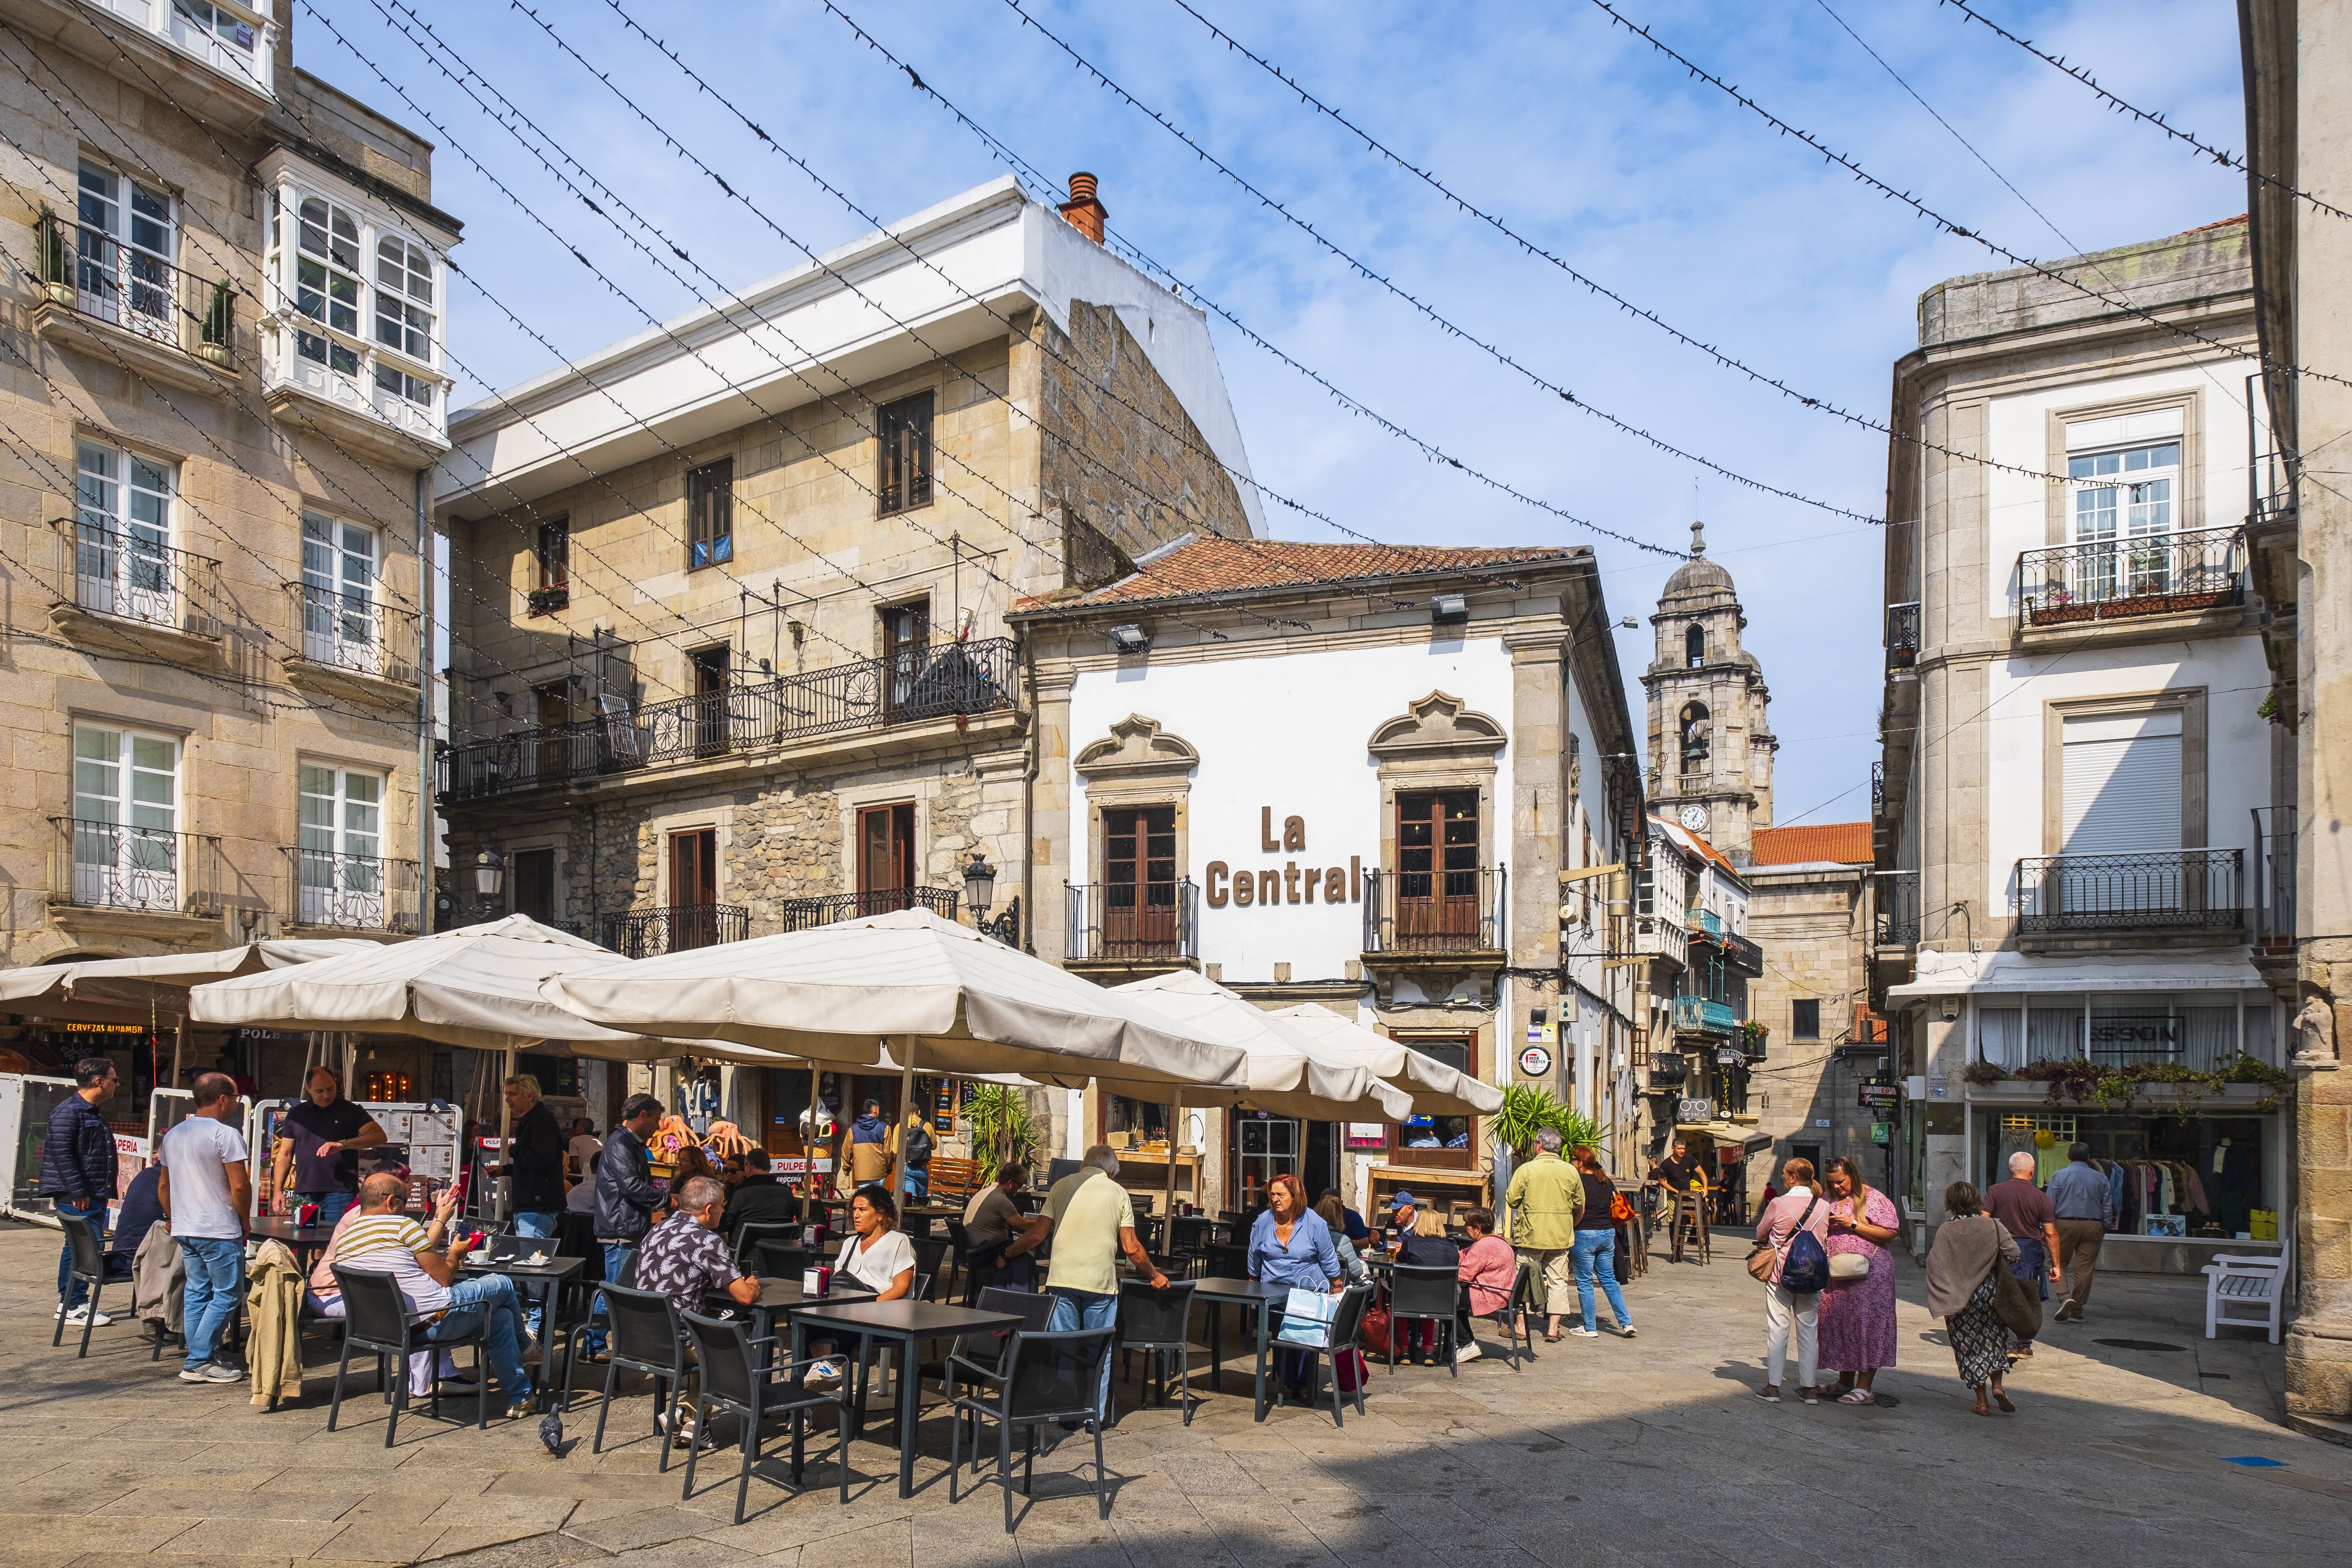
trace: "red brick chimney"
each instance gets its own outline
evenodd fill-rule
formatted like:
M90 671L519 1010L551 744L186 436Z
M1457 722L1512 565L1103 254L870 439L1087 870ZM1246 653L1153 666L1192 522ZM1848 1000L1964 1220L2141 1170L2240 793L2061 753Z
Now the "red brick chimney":
M1080 172L1070 174L1068 183L1070 200L1059 205L1058 210L1066 222L1096 244L1103 245L1108 212L1097 196L1097 177L1090 173Z

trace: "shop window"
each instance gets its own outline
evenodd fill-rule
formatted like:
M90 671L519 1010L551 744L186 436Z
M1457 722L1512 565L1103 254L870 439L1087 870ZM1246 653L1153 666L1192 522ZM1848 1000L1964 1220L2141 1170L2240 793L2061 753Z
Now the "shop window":
M1104 1141L1118 1148L1138 1145L1170 1134L1170 1105L1107 1094L1101 1097Z
M2277 1122L2275 1117L2246 1116L2098 1114L2006 1110L1982 1119L1977 1175L1980 1183L2004 1178L2010 1155L2022 1151L2035 1157L2038 1184L2069 1163L2069 1147L2077 1141L2090 1144L2094 1163L2123 1191L2115 1228L2125 1235L2277 1240L2277 1194L2268 1190L2268 1142Z
M1391 1163L1455 1169L1477 1169L1479 1153L1475 1146L1476 1118L1463 1116L1416 1116L1391 1130ZM1404 1037L1399 1042L1469 1076L1476 1076L1476 1055L1474 1038L1465 1037Z

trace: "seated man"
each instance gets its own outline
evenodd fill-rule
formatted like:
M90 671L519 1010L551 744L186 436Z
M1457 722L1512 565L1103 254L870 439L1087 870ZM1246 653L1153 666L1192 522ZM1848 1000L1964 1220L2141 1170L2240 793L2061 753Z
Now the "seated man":
M525 1364L521 1312L512 1280L504 1275L460 1277L467 1247L461 1240L437 1250L436 1239L446 1232L457 1201L454 1188L442 1195L428 1230L402 1212L407 1184L389 1173L371 1176L360 1186L359 1217L334 1240L337 1264L349 1271L385 1273L394 1278L413 1320L423 1320L421 1338L430 1343L486 1328L484 1356L506 1397L508 1417L520 1418L533 1413L533 1387Z
M976 1277L983 1268L995 1268L995 1278L989 1282L1001 1289L1029 1290L1035 1289L1035 1258L1026 1250L1009 1258L1004 1255L1012 1242L1043 1222L1040 1217L1022 1215L1016 1201L1027 1183L1028 1173L1023 1166L1009 1164L1001 1170L998 1181L976 1192L966 1205L963 1220L967 1243L967 1263Z
M801 1218L801 1205L797 1197L771 1169L771 1158L765 1150L754 1148L740 1156L744 1169L740 1182L732 1184L726 1198L721 1230L732 1245L744 1223L794 1223Z
M738 1274L730 1247L718 1235L727 1204L724 1184L705 1175L688 1179L674 1194L674 1212L647 1233L636 1254L635 1288L663 1293L679 1312L707 1313L706 1295L720 1291L739 1304L749 1305L758 1300L761 1286L756 1278ZM675 1420L662 1419L665 1429L675 1427L675 1439L681 1447L693 1441L696 1379L690 1371L680 1394Z
M106 1260L108 1279L130 1279L137 1250L146 1238L153 1224L163 1219L159 1193L163 1170L160 1164L150 1164L134 1175L124 1194Z
M593 1215L595 1207L594 1173L601 1158L601 1152L589 1155L584 1175L571 1187L566 1195L565 1207L568 1212Z

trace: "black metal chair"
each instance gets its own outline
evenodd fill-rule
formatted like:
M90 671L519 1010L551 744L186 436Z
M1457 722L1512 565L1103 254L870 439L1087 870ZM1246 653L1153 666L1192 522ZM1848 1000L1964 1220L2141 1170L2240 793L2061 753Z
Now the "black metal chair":
M1247 1247L1220 1242L1206 1244L1202 1250L1203 1267L1208 1276L1217 1278L1242 1278L1247 1271Z
M1538 1276L1532 1260L1522 1258L1517 1262L1514 1282L1507 1305L1498 1312L1491 1314L1467 1313L1472 1320L1484 1316L1493 1319L1506 1334L1514 1371L1521 1371L1519 1342L1523 1333L1527 1341L1528 1356L1532 1356L1534 1337L1532 1306Z
M741 1460L733 1523L742 1524L750 1478L760 1458L761 1425L772 1415L791 1415L791 1479L794 1489L802 1488L805 1415L828 1405L835 1409L837 1427L836 1467L839 1473L839 1501L848 1501L846 1450L850 1436L850 1413L845 1385L829 1394L810 1394L799 1379L818 1358L762 1368L757 1361L759 1347L775 1345L776 1338L751 1339L742 1321L712 1319L690 1312L681 1315L694 1346L699 1372L695 1440L689 1447L682 1501L693 1497L696 1463L714 1410L733 1414L740 1425ZM776 1373L793 1374L790 1383L770 1381Z
M619 1372L623 1367L650 1374L654 1381L656 1431L664 1431L660 1418L674 1390L683 1387L688 1348L679 1334L675 1306L664 1293L608 1285L603 1290L610 1319L609 1362L591 1454L599 1453ZM665 1434L657 1469L666 1473L670 1447Z
M796 1242L761 1240L755 1244L756 1265L752 1271L761 1278L779 1278L797 1280L816 1260L816 1255L808 1247Z
M71 1254L69 1279L87 1285L87 1310L77 1359L86 1358L99 1311L100 1289L106 1276L104 1250L97 1225L88 1216L58 1214ZM59 1295L57 1321L52 1342L54 1348L61 1344L70 1286Z
M998 1422L998 1480L1005 1494L1005 1531L1010 1535L1014 1530L1012 1470L1012 1434L1017 1426L1025 1432L1021 1493L1032 1496L1037 1426L1050 1423L1082 1422L1094 1438L1098 1518L1108 1520L1110 1500L1101 1439L1104 1422L1102 1383L1118 1331L1106 1328L1057 1333L1014 1332L1007 1347L1002 1376L994 1400L971 1395L955 1400L950 1413L989 1417ZM950 1420L950 1503L957 1501L961 1421ZM975 1432L972 1467L978 1471L979 1446Z
M1141 1350L1150 1356L1144 1392L1150 1394L1150 1371L1157 1369L1160 1404L1164 1408L1167 1399L1168 1368L1171 1354L1176 1363L1183 1424L1189 1426L1192 1411L1189 1394L1190 1320L1196 1281L1172 1281L1165 1289L1154 1290L1147 1280L1130 1279L1121 1281L1118 1310L1122 1379L1127 1373L1129 1352Z
M981 1290L977 1302L980 1310L1019 1316L1022 1321L1014 1330L956 1336L940 1368L943 1394L951 1403L956 1397L955 1381L959 1372L985 1382L1002 1382L1013 1332L1046 1332L1050 1323L1055 1298L1039 1293L990 1289ZM971 1353L983 1346L973 1343L975 1338L984 1342L987 1352L983 1360Z
M1341 1354L1351 1352L1360 1354L1360 1337L1363 1321L1373 1297L1370 1285L1349 1286L1339 1296L1335 1312L1320 1345L1303 1345L1286 1341L1276 1342L1278 1348L1308 1357L1308 1372L1318 1388L1324 1358L1332 1361L1331 1406L1336 1426L1343 1426L1342 1404L1351 1394L1360 1416L1365 1414L1363 1379L1360 1377L1354 1391L1340 1390L1337 1362ZM1286 1406L1287 1386L1277 1389L1276 1403Z
M950 1219L944 1221L944 1230L950 1247L950 1278L961 1283L965 1304L970 1305L974 1294L970 1258L971 1248L968 1232L961 1220Z
M918 1275L937 1281L944 1278L950 1259L951 1243L948 1237L910 1237L908 1241L916 1255ZM919 1290L916 1299L926 1300L931 1299Z
M1391 1270L1389 1306L1391 1323L1388 1365L1393 1374L1398 1342L1408 1337L1408 1323L1434 1321L1439 1326L1436 1335L1438 1352L1458 1379L1459 1368L1453 1364L1453 1342L1459 1283L1457 1269L1450 1268L1412 1266L1399 1263Z
M734 1259L738 1270L749 1270L757 1254L756 1248L764 1242L795 1244L803 1229L799 1222L766 1221L746 1221L739 1228L734 1246Z
M378 1385L391 1400L383 1447L394 1447L398 1417L408 1407L410 1356L421 1349L430 1352L429 1415L439 1418L440 1394L439 1351L472 1345L478 1428L486 1427L490 1377L484 1357L488 1321L467 1333L427 1340L411 1321L396 1279L388 1274L352 1269L336 1264L331 1268L345 1306L343 1343L334 1382L327 1430L335 1431L353 1350L371 1352L377 1357Z

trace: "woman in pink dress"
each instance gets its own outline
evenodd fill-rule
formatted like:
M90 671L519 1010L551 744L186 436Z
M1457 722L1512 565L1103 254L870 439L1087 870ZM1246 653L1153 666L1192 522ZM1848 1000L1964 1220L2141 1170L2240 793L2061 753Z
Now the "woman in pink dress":
M1874 1401L1872 1388L1876 1370L1895 1364L1896 1356L1896 1307L1893 1255L1887 1245L1899 1235L1899 1217L1890 1198L1864 1184L1856 1162L1843 1155L1828 1161L1825 1187L1831 1201L1827 1249L1832 1259L1832 1279L1821 1297L1819 1313L1820 1366L1840 1373L1834 1394L1840 1404L1866 1405ZM1870 1270L1863 1277L1838 1279L1835 1258L1842 1255L1867 1258Z

